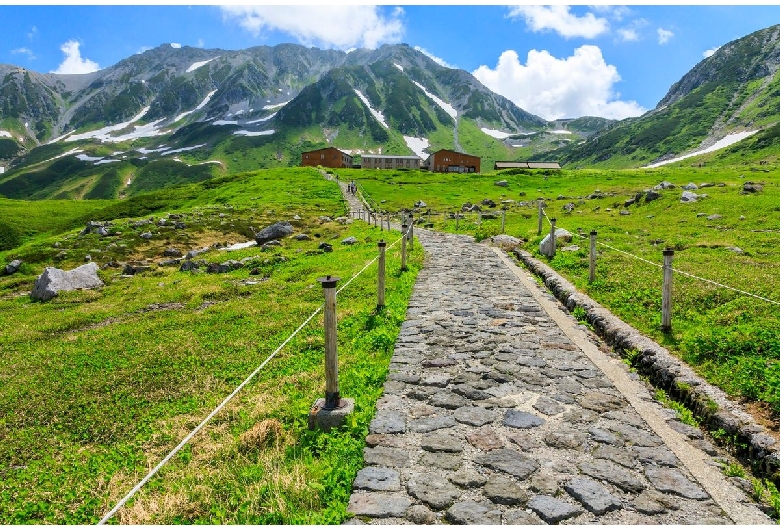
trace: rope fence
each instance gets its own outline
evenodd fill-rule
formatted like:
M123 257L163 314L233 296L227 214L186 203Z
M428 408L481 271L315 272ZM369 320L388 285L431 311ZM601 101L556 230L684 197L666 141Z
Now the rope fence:
M329 338L329 334L335 334L335 294L340 293L376 262L380 261L378 280L378 299L377 310L384 306L384 261L386 242L379 241L379 254L369 261L336 291L332 288L338 279L329 277L317 279L322 282L326 300L307 318L248 376L215 408L173 449L108 512L103 516L97 524L104 525L150 480L220 412L269 362L322 311L325 310L326 358L326 401L333 392L331 388L335 382L335 393L338 397L337 358L335 348L335 336ZM388 248L392 248L400 242L405 242L411 232L410 226ZM401 270L406 270L406 244L402 245ZM329 372L335 364L335 376ZM332 343L332 351L328 351L328 344ZM330 290L334 291L331 296Z

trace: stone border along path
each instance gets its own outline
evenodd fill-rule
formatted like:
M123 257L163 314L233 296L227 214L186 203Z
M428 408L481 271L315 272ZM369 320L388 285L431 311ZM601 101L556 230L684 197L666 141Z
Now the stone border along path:
M538 524L563 522L575 524L767 524L773 523L749 498L750 484L743 479L726 479L715 458L727 458L704 440L701 432L676 421L674 412L661 406L623 363L597 349L591 341L599 341L558 308L557 303L502 253L473 241L472 237L417 230L418 237L426 252L426 265L419 274L392 357L383 397L379 400L364 451L365 465L354 481L348 511L356 515L346 524L437 524Z

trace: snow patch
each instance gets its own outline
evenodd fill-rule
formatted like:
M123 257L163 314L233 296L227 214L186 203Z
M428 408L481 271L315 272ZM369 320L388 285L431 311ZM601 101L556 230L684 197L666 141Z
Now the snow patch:
M174 123L193 113L203 108L210 100L216 92L216 89L206 95L203 101L193 110L182 113L175 118Z
M104 159L97 161L93 164L96 165L106 164L114 162L119 162L119 160L115 159Z
M186 71L186 73L189 73L194 71L208 63L219 57L219 56L203 61L196 62L191 65Z
M94 162L99 161L103 159L103 157L92 157L85 154L79 154L75 156L77 157L76 158L82 161L89 162Z
M384 128L390 128L386 122L382 113L372 107L369 101L363 93L356 89L353 89L358 96L361 100L369 109L371 113Z
M274 130L258 131L239 130L233 132L234 135L249 136L261 136L274 134L275 132Z
M0 137L3 137L12 138L12 134L10 132L2 130L0 130Z
M219 249L222 251L230 251L243 249L258 245L256 241L249 241L244 243L238 243Z
M274 117L277 113L273 113L268 116L263 118L262 118L254 120L248 121L244 124L249 125L250 125L267 121Z
M418 156L423 159L428 158L424 151L424 149L428 148L430 144L428 139L405 136L403 137L408 147Z
M175 149L173 150L163 150L162 155L166 156L172 154L184 152L193 150L198 149L205 146L207 144L199 144L194 146Z
M505 139L512 135L511 133L507 133L502 131L485 128L480 128L484 133L494 138L499 139Z
M451 105L445 102L436 96L431 93L422 85L416 81L412 80L412 82L416 85L431 99L438 105L449 115L454 119L457 119L457 110Z
M148 106L142 109L139 113L128 121L96 130L80 134L75 134L67 135L64 139L67 141L76 141L90 139L106 140L110 138L109 134L126 128L142 118L150 109L152 107Z
M565 130L552 130L548 131L545 131L548 133L562 135L568 135L572 134L572 132Z
M238 125L238 121L232 120L218 120L213 122L214 125Z
M273 105L265 105L262 110L270 110L280 108L284 106L290 102L292 100L288 100L288 101ZM281 93L281 88L280 91Z
M404 72L404 70L402 66L396 63L393 63L395 67L399 69L402 72Z
M136 151L146 155L147 154L151 154L165 151L167 148L163 145L159 145L157 149L138 148Z
M719 140L710 147L696 151L668 160L645 166L645 168L656 168L668 164L673 163L692 157L712 152L727 147L751 136L760 131L756 130L754 131L746 131L730 134Z

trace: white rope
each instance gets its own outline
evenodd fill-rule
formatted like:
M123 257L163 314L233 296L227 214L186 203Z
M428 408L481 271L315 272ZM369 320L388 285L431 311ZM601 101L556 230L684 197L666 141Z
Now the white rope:
M676 273L698 280L732 291L748 296L768 302L773 304L780 305L780 302L775 301L768 298L735 288L704 278L685 272L675 268L670 269ZM597 241L597 244L618 252L656 267L663 268L663 266L643 258L615 248L609 245ZM576 234L579 238L586 239L585 237L579 234Z
M546 211L543 207L542 209L542 213L547 220L550 225L551 227L552 225L552 223L546 213Z
M189 442L216 414L220 412L229 401L254 378L267 363L274 357L323 309L324 304L319 307L269 356L261 364L192 431L170 452L138 483L96 524L103 525L137 493L159 470ZM359 272L354 275L338 290L337 294L342 291L375 262L379 259L379 254L362 268ZM391 248L403 238L400 238L389 247Z

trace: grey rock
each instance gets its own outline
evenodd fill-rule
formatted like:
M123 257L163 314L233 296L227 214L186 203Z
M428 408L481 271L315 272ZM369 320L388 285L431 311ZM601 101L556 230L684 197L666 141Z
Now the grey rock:
M258 245L261 245L269 241L280 239L292 234L294 232L294 228L288 221L281 221L268 226L264 228L259 232L255 234L255 239Z
M6 275L10 275L16 273L19 269L23 262L24 261L20 260L17 259L12 261L6 265L4 270Z
M757 193L762 191L764 187L760 184L758 184L751 182L744 182L743 187L742 194L751 193Z
M81 289L92 289L100 287L104 284L97 274L98 268L97 263L91 262L68 271L51 267L47 267L41 275L36 278L30 297L34 300L47 301L55 297L60 292Z
M463 462L462 454L458 453L444 453L440 452L436 453L430 452L423 452L419 460L419 465L425 467L429 467L447 470L455 470L460 468Z
M621 398L600 392L594 391L590 391L577 398L577 400L582 407L601 413L613 410L624 408L627 404L625 400Z
M424 201L420 200L418 200L414 205L415 208L423 208L427 207L427 205Z
M542 446L538 441L529 434L523 432L519 433L509 433L506 438L511 442L516 444L524 451L530 451L533 449L538 448Z
M718 214L713 214L706 217L706 219L711 221L718 220L723 218L723 216Z
M675 501L667 496L660 493L654 490L646 490L636 497L633 502L634 508L639 512L648 515L656 515L666 513L670 510L675 510L679 509L679 504Z
M475 457L474 461L478 464L500 471L510 474L522 480L526 478L539 469L539 465L537 461L517 451L510 449L498 449Z
M332 252L333 248L332 245L322 241L318 247L318 249L322 250L327 253Z
M636 466L636 460L633 451L629 448L619 448L608 445L600 445L593 453L594 458L610 460L625 467L632 469Z
M566 407L562 405L558 402L545 396L540 396L537 400L533 406L533 408L545 415L552 416L559 414L565 411Z
M455 385L452 389L452 391L467 398L467 399L476 401L480 400L489 399L491 395L481 390L477 389L470 385L466 384L459 385Z
M681 196L680 201L680 202L689 203L697 202L699 195L691 191L684 191Z
M191 250L185 255L185 259L189 260L198 255L208 251L211 249L207 247L200 249L195 249Z
M341 241L341 244L346 245L353 245L357 243L357 239L353 236L349 236Z
M468 400L449 391L442 391L435 394L429 399L429 403L434 406L441 407L447 409L457 409L465 406L469 404Z
M660 194L653 190L650 190L645 193L645 201L647 202L651 202L660 198Z
M702 439L692 439L689 443L693 446L701 450L707 454L711 456L717 456L720 454L717 448L714 447L709 441Z
M406 432L406 414L400 411L394 410L378 410L373 420L371 421L369 429L371 433L384 434L393 434Z
M654 467L646 467L645 474L656 489L662 492L669 493L673 493L689 499L702 500L710 498L705 492L694 483L686 478L678 470L674 469Z
M484 494L488 499L497 504L508 505L524 505L528 500L528 493L509 477L501 474L494 474L489 477L483 489Z
M470 500L465 501L453 504L447 511L445 515L446 520L453 524L464 525L501 525L501 511L494 504L487 502L480 503Z
M694 190L698 189L698 186L692 182L688 184L683 186L682 188L685 190Z
M163 252L163 256L168 257L182 257L182 254L183 255L181 251L177 249L172 247L167 247Z
M580 250L580 247L576 245L571 245L560 248L561 252L576 252Z
M353 484L353 489L361 489L375 491L396 491L400 490L400 476L398 472L391 469L371 466L367 466L359 471Z
M467 441L476 448L483 451L488 451L505 447L504 443L496 432L492 429L486 426L485 428L469 432L466 436Z
M545 521L550 524L554 524L569 518L574 517L582 513L582 508L546 495L539 495L534 497L528 502L527 506L535 512Z
M508 187L509 183L505 180L501 180L494 183L495 186L504 187Z
M446 375L440 374L433 374L426 377L419 383L423 385L436 387L440 388L444 388L448 385L451 380L451 377Z
M548 446L559 449L580 450L582 449L586 438L584 433L564 428L548 431L544 437L544 441Z
M610 422L606 425L608 429L621 435L622 438L636 446L651 447L662 445L662 442L660 438L654 434L638 428L618 422Z
M438 519L437 515L424 505L413 505L406 511L405 518L416 525L428 525L437 523Z
M375 493L353 493L350 497L347 512L360 516L374 517L379 518L398 517L402 517L411 504L411 501L405 495L399 494L393 494Z
M409 457L409 452L405 450L381 446L371 447L364 448L364 460L366 464L382 467L403 467L408 463Z
M546 523L533 513L529 513L522 509L511 509L513 510L508 510L503 514L502 523L505 525L513 525L517 526L528 525L544 525Z
M699 439L703 438L703 434L700 429L690 426L679 421L675 419L667 420L667 425L676 431L686 436L691 439Z
M424 437L421 443L421 448L426 451L434 452L459 453L463 451L463 443L457 438L447 434L439 433L435 433L431 435Z
M299 241L307 241L311 240L311 237L309 235L302 233L295 236L293 238Z
M409 495L423 502L435 510L440 510L446 508L459 498L461 494L460 490L454 486L439 474L432 473L416 474L410 478L407 484L407 491Z
M555 496L560 490L557 478L556 477L547 472L541 471L532 477L530 481L530 489L535 492Z
M149 239L153 238L153 234L150 232L145 232L141 234L140 233L140 237L148 240Z
M591 477L608 482L627 492L639 492L646 488L641 480L636 475L617 465L609 461L601 459L597 459L592 462L582 462L578 466L582 473Z
M505 414L503 423L505 426L522 429L528 429L540 426L544 424L545 420L537 416L527 412L514 410L508 410Z
M590 479L577 477L564 484L564 489L587 509L598 516L610 511L621 508L621 500L609 493L606 488L599 483Z
M680 465L680 462L674 454L668 449L664 447L636 447L634 450L639 461L644 463L653 464L658 466L675 467Z
M449 476L449 480L456 485L463 488L471 489L483 486L487 480L482 474L471 468L466 468L464 467Z
M181 263L179 270L185 272L195 270L197 270L199 267L198 263L194 262L190 260L186 260Z
M456 409L454 413L454 417L458 422L473 426L479 427L491 423L495 420L495 415L492 411L479 407L466 406Z

